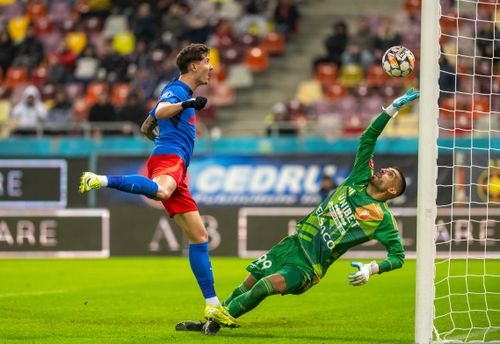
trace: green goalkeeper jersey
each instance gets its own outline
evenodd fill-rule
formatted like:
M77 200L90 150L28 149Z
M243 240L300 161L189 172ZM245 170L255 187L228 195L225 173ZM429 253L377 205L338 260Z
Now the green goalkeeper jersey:
M401 267L404 262L404 251L393 215L385 202L372 198L367 192L367 185L373 174L373 166L372 159L377 139L391 117L382 112L362 134L353 169L347 179L313 211L297 224L297 234L303 250L308 259L313 266L315 273L319 278L323 277L330 265L352 247L373 239L377 240L387 248L388 256L385 260L379 263L380 273Z

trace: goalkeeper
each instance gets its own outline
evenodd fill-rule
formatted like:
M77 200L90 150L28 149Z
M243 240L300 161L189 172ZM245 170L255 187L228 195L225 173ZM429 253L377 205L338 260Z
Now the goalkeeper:
M374 238L387 248L388 255L385 260L368 264L356 262L350 264L359 271L348 275L349 283L354 286L360 286L366 283L373 274L378 274L399 268L403 265L405 256L395 219L386 202L402 194L406 186L404 177L401 171L395 167L383 168L374 175L372 159L377 139L390 119L397 115L398 109L418 98L420 92L410 89L402 96L398 98L377 117L362 134L353 169L348 177L336 190L308 215L297 224L297 233L284 239L246 268L250 273L245 280L223 303L232 317L238 318L254 308L267 297L276 294L301 294L320 281L325 275L330 265L351 248Z

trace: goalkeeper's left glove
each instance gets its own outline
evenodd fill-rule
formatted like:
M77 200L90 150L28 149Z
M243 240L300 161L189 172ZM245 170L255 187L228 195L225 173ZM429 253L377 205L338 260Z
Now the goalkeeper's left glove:
M360 286L365 284L369 279L370 275L374 274L379 272L379 268L378 264L374 261L370 262L372 263L367 264L363 264L359 262L351 262L351 266L359 269L359 271L352 273L348 275L349 283L354 286Z
M395 117L398 113L399 109L406 104L418 98L420 94L420 92L411 88L404 94L404 95L397 98L387 107L382 110L387 114L392 117Z

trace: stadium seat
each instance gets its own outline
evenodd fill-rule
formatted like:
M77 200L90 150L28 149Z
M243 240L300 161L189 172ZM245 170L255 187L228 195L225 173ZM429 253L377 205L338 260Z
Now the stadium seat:
M335 84L336 82L338 70L337 66L335 63L331 63L325 62L326 63L322 63L318 64L315 70L315 77L324 87Z
M241 63L244 59L245 52L244 48L240 45L236 45L233 47L227 48L220 50L220 62L225 65L228 66Z
M54 84L44 84L40 91L43 102L44 101L50 100L54 99L56 90L56 88Z
M108 16L104 24L103 34L107 37L110 38L114 37L116 34L129 31L128 26L127 17L124 15L115 14Z
M340 76L340 83L346 87L352 87L359 84L363 79L364 78L363 74L363 70L360 64L346 64L342 66Z
M16 1L12 3L4 6L2 6L2 16L5 20L9 20L15 17L18 17L23 15L23 9L20 1Z
M70 16L62 21L58 26L61 33L66 34L77 31L78 22L78 18L73 15L70 15Z
M80 80L89 80L95 77L99 64L99 60L95 58L80 57L82 58L77 59L76 64L74 75L75 79Z
M361 108L360 113L364 116L372 116L381 112L382 111L382 107L385 105L383 99L379 96L376 95L365 98L361 103Z
M86 121L88 117L89 107L89 105L85 99L77 99L73 101L73 103L74 117L75 121Z
M228 106L234 104L236 100L236 94L234 89L230 86L228 82L224 81L218 81L211 90L212 94L211 92L210 98L211 102L214 106Z
M91 16L84 20L83 24L83 28L86 33L89 34L97 32L101 32L103 28L103 20L100 18L95 16Z
M134 51L135 45L135 36L130 32L123 32L115 35L113 38L112 44L113 50L117 52L122 55L128 55Z
M347 116L354 115L358 113L358 102L356 98L352 96L346 96L336 103L336 107L335 111L341 115L343 116Z
M308 106L314 103L323 99L323 92L321 84L316 80L309 80L307 81L303 81L299 84L295 98L301 103Z
M326 86L325 91L325 99L329 101L336 101L345 97L348 93L346 88L340 84L336 83Z
M263 45L264 43L264 48L267 50L270 55L282 55L285 51L285 39L283 33L279 32L268 32L264 39Z
M34 22L34 27L35 33L37 37L40 37L52 34L53 32L54 26L49 17L46 16L41 18Z
M260 43L260 38L259 40L258 36L249 33L245 33L241 36L240 41L246 48L258 47Z
M216 47L211 47L209 51L209 56L210 62L215 70L216 69L220 66L220 52L218 48Z
M30 1L27 6L26 10L26 14L30 20L30 21L34 22L42 18L47 16L47 8L45 2L41 0L36 0L34 1Z
M245 64L235 64L230 66L228 71L227 82L235 89L252 87L253 83L253 75L249 69Z
M39 37L39 39L44 47L44 51L48 52L55 51L57 47L60 43L62 37L59 33L55 32L53 32L53 33Z
M100 81L96 81L92 82L87 86L86 97L85 96L86 101L89 106L95 103L101 93L105 92L109 90L109 86L108 83Z
M17 17L14 17L9 20L7 26L8 32L12 40L17 43L21 42L24 38L29 24L29 18L26 16L21 16Z
M0 100L0 125L7 123L10 117L11 102L7 100Z
M48 72L47 67L43 66L32 69L31 74L31 83L38 87L41 87L47 80Z
M82 98L82 97L84 93L84 84L80 82L71 82L65 84L65 91L69 99L73 101L74 100Z
M343 119L343 135L347 136L351 136L355 135L358 136L363 132L366 127L364 117L357 114L351 114L353 115L345 116Z
M63 0L59 0L57 1L52 1L50 6L48 15L52 22L60 23L70 17L71 11L71 3L67 1Z
M352 87L351 92L355 97L362 98L363 98L373 94L372 89L364 82L356 86Z
M252 72L262 72L268 69L269 63L268 53L264 49L257 47L249 48L246 52L245 63Z
M17 104L22 98L24 91L28 85L26 84L21 84L23 85L18 85L12 88L12 92L10 94L10 100L12 104Z
M421 0L405 0L404 7L404 9L409 15L414 16L420 16L421 8Z
M87 44L87 37L85 33L86 32L71 32L66 35L67 47L75 54L77 55L84 49Z
M381 65L382 64L376 63L371 65L368 69L366 77L366 82L367 86L372 87L380 87L386 84L389 78L391 78L383 69Z
M26 84L28 80L28 74L26 68L22 67L10 67L7 72L5 83L8 88L13 88L16 86Z
M117 105L119 106L124 105L126 101L129 94L131 90L131 85L128 83L123 82L125 83L118 83L113 86L111 98L113 105Z

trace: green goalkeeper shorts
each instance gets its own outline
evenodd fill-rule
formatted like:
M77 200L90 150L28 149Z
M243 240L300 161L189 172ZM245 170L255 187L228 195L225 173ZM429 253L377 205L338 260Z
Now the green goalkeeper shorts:
M301 294L317 283L319 279L315 277L314 270L304 254L299 242L297 235L293 235L283 239L283 240L273 247L265 254L247 266L247 269L256 280L275 274L280 274L285 278L286 284L286 292L282 294Z

